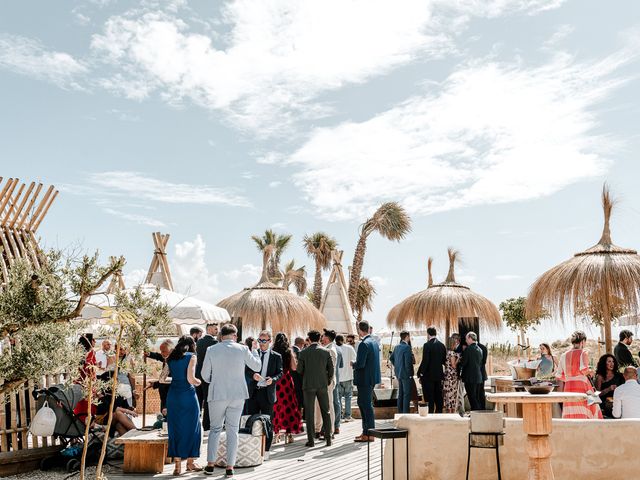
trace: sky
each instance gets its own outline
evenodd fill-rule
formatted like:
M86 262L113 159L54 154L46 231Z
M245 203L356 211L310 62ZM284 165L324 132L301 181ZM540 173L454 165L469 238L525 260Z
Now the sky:
M447 246L461 251L457 279L495 302L526 294L534 279L549 268L597 242L603 225L599 194L605 180L619 201L612 221L613 240L623 247L640 247L640 200L638 154L640 3L631 0L612 3L593 0L433 0L393 2L371 0L309 1L279 0L214 2L201 0L145 1L92 0L55 2L26 0L0 3L0 176L55 185L61 192L39 230L43 246L126 256L127 285L139 283L146 272L153 252L151 232L170 233L169 258L177 290L214 302L258 281L261 257L249 237L270 228L294 237L283 258L306 266L312 283L313 264L302 248L302 236L321 230L333 235L345 253L345 269L351 262L361 223L383 202L399 201L413 217L413 231L401 243L370 236L363 272L379 291L367 319L382 329L388 310L407 296L426 287L426 260L433 255L435 280L445 278Z

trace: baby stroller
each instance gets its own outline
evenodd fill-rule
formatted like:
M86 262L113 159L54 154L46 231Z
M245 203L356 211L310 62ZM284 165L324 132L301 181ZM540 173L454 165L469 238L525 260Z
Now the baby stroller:
M65 467L68 472L79 471L84 442L85 422L74 413L74 409L83 396L82 386L75 384L69 385L57 385L38 390L34 390L33 394L39 410L47 400L49 407L53 409L56 417L54 432L54 438L60 439L64 448L56 455L42 459L40 466L41 470L48 470L55 467ZM103 433L92 428L89 433L86 465L96 465L98 461L102 444Z

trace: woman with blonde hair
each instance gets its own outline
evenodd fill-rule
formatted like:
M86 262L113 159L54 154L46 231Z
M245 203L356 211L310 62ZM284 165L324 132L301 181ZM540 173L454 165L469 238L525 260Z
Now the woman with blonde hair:
M572 348L561 355L556 378L563 383L563 391L587 394L593 395L594 389L588 377L592 375L589 365L587 352L584 349L587 339L585 333L581 331L575 331L571 337ZM597 404L588 405L586 398L585 400L573 402L563 402L563 408L562 417L569 419L603 419L602 412Z

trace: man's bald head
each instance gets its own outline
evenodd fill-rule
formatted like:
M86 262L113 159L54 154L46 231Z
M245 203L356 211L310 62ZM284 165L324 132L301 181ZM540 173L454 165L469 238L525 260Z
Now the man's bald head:
M638 370L634 367L629 366L624 369L624 373L623 373L625 380L633 380L633 379L637 380L638 376L637 371Z

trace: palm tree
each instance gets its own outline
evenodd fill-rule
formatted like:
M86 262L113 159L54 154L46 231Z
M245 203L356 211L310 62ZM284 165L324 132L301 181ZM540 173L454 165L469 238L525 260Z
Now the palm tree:
M279 266L282 253L288 246L292 237L290 234L279 234L268 228L261 237L256 235L251 236L251 238L255 243L259 251L263 252L268 245L275 246L274 254L270 257L270 261L268 267L268 273L269 279L276 284L282 280L282 275Z
M295 265L295 260L292 260L286 264L283 272L282 273L283 282L282 286L288 290L290 285L294 286L296 293L300 296L304 295L307 289L306 271L304 266L296 268Z
M333 238L323 232L317 232L311 235L304 235L303 244L307 254L315 260L315 272L313 294L313 303L319 309L321 304L322 294L322 271L328 269L331 265L331 253L337 246L337 241Z
M389 240L399 241L405 237L411 230L411 220L409 216L402 206L396 202L389 202L381 205L374 214L361 225L360 230L360 236L355 251L350 274L350 279L348 293L350 305L355 311L355 303L358 286L363 267L367 239L371 233L377 231L380 235Z
M362 320L363 311L372 311L372 301L376 294L376 289L369 279L365 277L361 277L358 283L355 299L355 303L353 309L358 321Z

